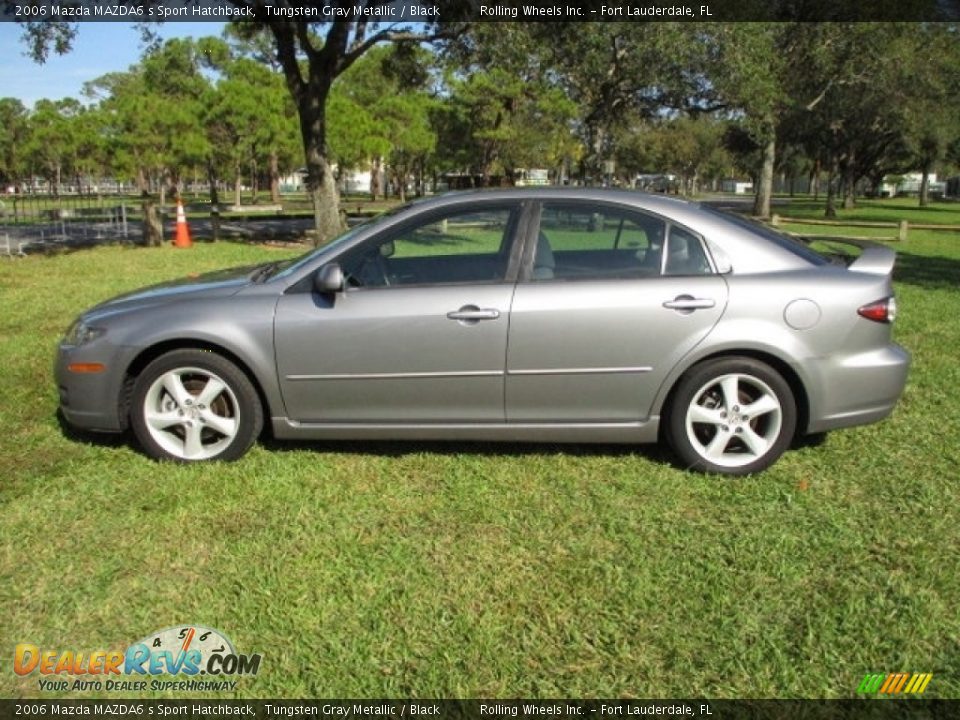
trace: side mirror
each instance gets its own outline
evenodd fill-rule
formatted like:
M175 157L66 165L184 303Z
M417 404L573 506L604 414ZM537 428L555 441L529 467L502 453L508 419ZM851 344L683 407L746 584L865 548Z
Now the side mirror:
M320 268L314 276L313 287L316 292L323 294L341 292L344 287L344 277L342 269L338 263L328 263Z
M379 250L382 257L388 258L393 256L395 251L394 241L390 240L391 241L386 242L381 245Z

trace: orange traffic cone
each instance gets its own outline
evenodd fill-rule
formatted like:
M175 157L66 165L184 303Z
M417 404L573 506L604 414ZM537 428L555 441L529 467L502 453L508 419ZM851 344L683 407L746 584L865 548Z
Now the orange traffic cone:
M192 242L183 206L182 199L178 198L177 203L176 230L173 243L176 248L187 248L192 247Z

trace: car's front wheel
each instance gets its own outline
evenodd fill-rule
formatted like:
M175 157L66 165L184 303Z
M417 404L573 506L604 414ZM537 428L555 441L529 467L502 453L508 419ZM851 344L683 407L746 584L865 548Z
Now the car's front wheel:
M259 435L263 421L262 407L258 394L247 376L231 362L213 352L189 349L168 352L154 360L144 369L135 382L130 405L131 425L143 449L152 458L185 462L208 460L233 460L243 456Z
M704 471L735 475L743 475L761 471L774 463L788 447L796 430L797 416L796 401L789 385L778 372L765 363L746 357L727 357L708 361L696 366L680 381L669 409L667 432L669 443L686 466Z

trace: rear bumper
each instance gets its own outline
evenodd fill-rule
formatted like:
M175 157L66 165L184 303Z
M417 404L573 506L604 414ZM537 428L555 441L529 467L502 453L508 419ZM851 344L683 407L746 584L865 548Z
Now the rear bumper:
M908 352L896 343L883 348L853 355L825 359L818 373L821 379L819 397L811 399L811 414L807 430L812 433L871 423L884 419L892 412L904 390L911 360Z

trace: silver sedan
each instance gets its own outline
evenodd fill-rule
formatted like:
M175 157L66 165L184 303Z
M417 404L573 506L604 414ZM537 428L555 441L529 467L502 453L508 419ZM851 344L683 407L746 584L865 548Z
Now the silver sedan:
M645 443L666 439L684 467L729 474L755 473L771 465L798 436L878 421L890 414L905 386L910 356L890 339L896 308L891 282L894 251L868 244L851 263L837 263L768 228L687 201L623 191L555 188L451 194L416 202L359 227L295 261L225 271L126 294L80 314L60 344L55 371L63 416L81 429L118 432L131 426L145 452L154 458L181 461L240 458L268 425L275 438L532 441Z

